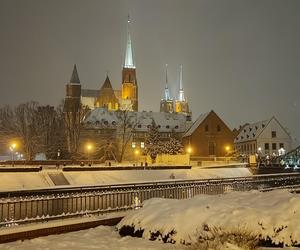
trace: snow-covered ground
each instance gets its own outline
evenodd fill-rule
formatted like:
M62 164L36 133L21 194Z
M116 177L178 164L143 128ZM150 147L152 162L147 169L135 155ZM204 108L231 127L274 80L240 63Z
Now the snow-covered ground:
M300 195L290 193L286 190L277 190L265 193L256 191L246 192L233 192L223 195L200 195L188 200L184 200L164 199L158 198L145 201L143 208L130 212L117 226L120 230L125 226L134 227L135 230L144 230L143 237L147 239L153 238L153 233L159 232L163 238L167 236L168 242L185 243L195 243L199 237L213 241L227 234L233 237L240 233L244 236L248 237L253 236L263 239L269 238L276 244L282 242L289 247L300 243ZM174 234L170 234L173 230Z
M93 249L110 250L162 250L181 249L183 248L177 248L173 245L169 244L164 244L161 242L155 242L139 238L127 237L121 237L114 227L100 226L99 227L81 231L68 233L59 235L53 235L45 237L42 237L30 240L26 240L23 242L19 241L0 245L0 250L20 250L18 249L27 250L64 250L68 249L73 250L89 250Z
M25 189L32 188L39 188L52 186L54 185L48 175L48 173L63 173L65 177L71 185L91 185L112 184L142 182L164 180L170 180L170 177L175 177L175 179L189 179L212 178L238 177L251 175L250 171L245 167L235 168L229 167L225 168L203 169L199 168L172 170L141 170L97 171L85 171L63 172L60 170L43 171L35 173L8 173L0 172L0 191Z
M176 244L172 244L155 241L150 241L145 239L129 237L121 237L114 227L100 226L99 227L80 231L57 235L52 235L29 240L13 242L4 244L0 244L0 250L5 250L64 250L68 249L73 250L89 250L93 249L106 250L191 250L191 248ZM278 248L264 248L264 250L278 250ZM289 250L296 250L300 248L283 248ZM234 250L230 248L226 250Z

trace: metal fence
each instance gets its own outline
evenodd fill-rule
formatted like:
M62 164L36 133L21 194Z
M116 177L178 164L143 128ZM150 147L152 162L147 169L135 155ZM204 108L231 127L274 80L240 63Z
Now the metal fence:
M51 189L28 190L8 192L0 192L0 226L7 226L30 222L45 221L58 218L63 218L81 216L88 214L100 214L132 209L140 206L145 200L156 197L178 199L187 199L199 194L211 195L222 194L230 191L269 190L285 187L292 189L300 186L300 174L280 174L278 175L266 175L246 177L198 180L166 181L118 185L91 186L77 187L66 187Z

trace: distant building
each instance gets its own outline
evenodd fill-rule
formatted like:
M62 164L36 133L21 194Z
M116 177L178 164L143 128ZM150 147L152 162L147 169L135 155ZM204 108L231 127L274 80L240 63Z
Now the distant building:
M191 116L191 112L189 110L189 106L184 94L183 85L183 72L182 66L180 66L179 81L179 91L178 95L175 100L171 97L171 94L169 89L167 65L166 66L166 84L163 97L160 103L160 112L173 113L182 113L188 116Z
M160 102L160 112L171 113L175 112L174 111L174 102L172 97L171 99L171 96L168 84L168 75L167 64L166 67L166 79L165 77L166 85L164 90L164 94L163 97Z
M157 112L148 112L144 111L142 112L129 112L128 115L129 118L126 123L126 133L133 133L127 147L128 155L132 155L132 148L144 148L149 129L154 119L158 129L160 136L160 140L168 140L171 134L175 134L180 139L189 126L190 128L191 123L184 114ZM97 148L101 148L102 145L108 142L114 142L118 145L118 140L122 138L124 130L123 129L124 122L121 111L110 111L105 108L96 108L88 114L83 122L83 128L80 137L80 150L84 153L84 145L88 142L92 142L97 145Z
M127 28L127 42L126 47L125 58L122 70L122 81L121 90L117 90L112 87L109 77L107 76L100 90L88 89L82 89L81 94L81 101L82 105L90 108L91 110L95 108L104 107L110 110L120 110L138 111L138 89L136 73L136 67L134 61L132 44L130 32L130 20L128 17Z
M211 156L222 157L226 155L233 150L234 144L234 135L230 128L226 124L213 110L209 112L201 115L198 118L193 124L186 132L183 136L183 143L185 148L190 147L192 156L196 156L207 157Z
M234 141L235 149L238 153L247 155L259 153L263 155L279 155L279 150L283 150L287 152L291 150L292 139L290 135L287 131L274 116L272 118L254 123L250 124L246 124L239 129L239 132Z

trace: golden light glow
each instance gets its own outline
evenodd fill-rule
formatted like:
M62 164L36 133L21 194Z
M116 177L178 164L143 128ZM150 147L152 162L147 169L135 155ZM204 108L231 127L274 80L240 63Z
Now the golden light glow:
M137 155L139 154L139 150L135 150L134 154L135 152L135 155Z
M226 146L225 149L227 152L230 150L230 146Z
M92 147L92 144L87 144L86 147L88 151L91 151Z
M14 143L11 143L9 148L10 148L11 151L14 151L17 147L17 143L13 142Z
M189 148L188 146L187 151L189 154L192 152L192 148L190 147Z

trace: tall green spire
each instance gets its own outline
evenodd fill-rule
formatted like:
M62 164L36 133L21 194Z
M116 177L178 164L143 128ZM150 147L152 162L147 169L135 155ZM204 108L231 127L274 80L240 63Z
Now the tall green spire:
M127 27L127 42L125 56L124 68L135 68L135 66L133 56L133 52L131 39L130 32L130 26L131 20L130 22L130 17L128 14Z

